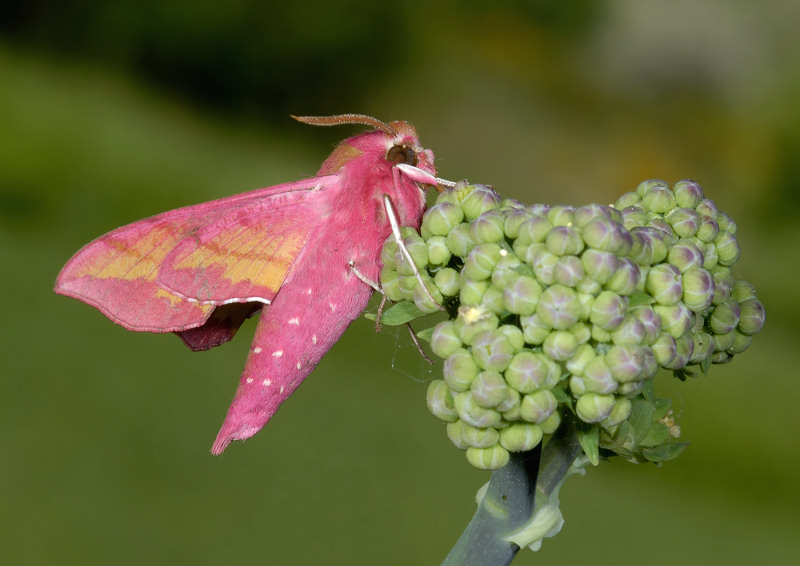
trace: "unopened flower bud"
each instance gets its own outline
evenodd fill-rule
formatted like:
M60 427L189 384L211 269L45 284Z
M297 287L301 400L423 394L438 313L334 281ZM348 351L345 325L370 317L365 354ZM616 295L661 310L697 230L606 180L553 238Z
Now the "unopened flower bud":
M450 389L456 392L460 392L467 391L480 370L472 357L471 353L465 349L460 348L446 358L443 367L443 377Z
M445 236L457 225L461 223L464 217L461 207L456 204L449 202L443 202L432 205L423 216L421 231L423 229L432 235L437 236Z
M491 284L487 281L479 281L463 277L464 274L462 273L459 296L462 305L477 305L481 303L484 294Z
M739 305L734 298L730 298L715 307L710 316L708 321L711 329L715 334L727 334L736 328L739 323L741 313Z
M646 382L643 380L638 380L621 384L617 392L617 394L624 397L631 398L638 396L644 388Z
M496 330L486 330L474 336L472 343L472 355L479 367L488 370L503 371L508 365L511 360L514 353L514 349L504 334Z
M494 408L499 412L503 413L504 419L509 420L507 413L515 408L518 409L521 401L521 396L518 391L511 387L507 387L505 391L505 398Z
M656 301L659 305L674 305L679 302L683 293L682 279L680 270L675 266L669 263L663 263L654 266L649 270L646 281L645 287L647 291Z
M524 350L514 355L504 374L507 384L517 391L523 394L531 393L538 389L554 385L560 377L560 367L540 353Z
M499 436L498 431L493 428L477 428L464 423L460 432L462 440L470 447L477 448L487 448L496 444L499 440Z
M500 431L499 440L501 445L507 450L511 452L523 452L531 450L537 446L542 440L543 434L541 427L535 424L521 423L515 423Z
M523 349L525 341L522 331L518 326L511 324L503 324L498 329L508 340L514 349L515 353Z
M615 203L614 206L615 209L620 210L630 206L635 205L641 201L641 198L638 193L634 192L627 192L620 196Z
M716 221L712 217L705 215L700 215L700 224L697 232L694 236L703 242L713 242L719 234L719 227Z
M647 189L642 195L642 205L649 210L660 214L664 214L670 211L676 207L676 203L674 195L666 183L655 185L654 184Z
M475 468L486 470L493 470L500 469L508 463L509 458L509 454L507 450L498 444L491 447L481 448L471 447L467 449L466 454L468 460Z
M714 241L718 255L718 260L720 264L727 266L733 265L740 258L740 248L737 239L732 233L725 231L720 231L717 237Z
M691 208L677 208L669 213L665 219L672 227L676 234L681 238L689 238L695 236L700 226L700 218L697 212Z
M501 242L505 240L504 223L505 225L505 216L500 210L494 209L484 213L470 223L471 237L477 242Z
M545 340L542 345L544 353L553 360L564 361L572 357L575 353L579 344L577 339L571 332L564 330L558 330L552 332Z
M590 312L590 322L595 325L607 330L612 330L618 327L624 319L628 306L628 300L611 291L603 291L594 299Z
M456 447L462 450L466 450L469 446L462 437L462 430L465 425L460 419L447 424L446 429L447 436Z
M658 365L664 367L668 367L675 359L677 355L677 345L674 337L666 332L661 332L656 340L652 343L651 347Z
M550 390L539 390L533 393L525 395L522 399L520 407L520 416L526 421L539 424L548 418L555 410L557 406L557 400Z
M538 280L545 284L549 285L555 282L553 272L556 264L558 263L559 257L551 252L545 247L537 248L533 254L530 254L536 244L533 244L529 249L526 255L526 261L532 266L534 273Z
M543 216L533 216L521 224L517 238L519 242L524 244L539 243L543 243L553 226L547 218Z
M565 367L571 374L579 376L583 374L584 369L589 361L591 361L596 355L595 350L591 345L584 343L579 346L573 356L566 362Z
M727 351L733 344L736 338L736 334L733 330L729 332L724 334L713 334L712 337L714 344L714 351L717 352L723 351L727 352Z
M689 359L689 363L700 363L713 354L715 345L711 335L705 332L699 332L697 333L693 333L693 340L694 344L693 348L693 352Z
M733 343L729 347L727 351L732 354L738 354L744 352L750 345L752 341L752 336L743 334L738 331L734 331L734 338Z
M611 333L612 342L617 345L624 344L639 344L643 342L645 335L645 329L643 324L635 317L631 313L624 318L622 323L615 329Z
M525 316L531 315L535 312L542 293L541 285L533 278L528 276L520 275L512 280L505 288L503 292L503 300L506 307L511 313Z
M539 297L536 311L540 318L544 323L552 328L559 330L567 329L577 322L579 316L582 310L582 306L577 294L573 289L559 284L555 284L547 288Z
M469 224L458 224L447 234L446 239L447 245L452 254L463 258L467 256L469 252L476 244L470 234Z
M430 342L433 353L443 359L447 358L461 347L462 343L456 329L456 324L452 321L444 321L437 324L432 333Z
M413 291L412 297L417 308L424 313L431 314L440 310L439 308L443 301L442 295L429 276L423 274L423 280L425 287L418 285Z
M584 270L587 275L599 283L604 284L615 274L619 265L619 261L616 255L612 253L593 249L588 249L582 254L581 259Z
M399 285L400 275L393 269L384 265L380 273L380 278L381 288L385 296L392 301L398 301L402 299L403 295Z
M505 399L507 386L505 381L500 373L496 371L481 371L472 382L470 388L475 401L481 406L487 408L491 408L495 407Z
M674 305L654 305L653 309L659 316L661 320L662 329L677 339L689 330L693 321L691 312L682 302Z
M515 239L518 237L521 225L526 221L532 217L531 213L523 208L521 209L513 209L505 214L504 227L504 232L507 238Z
M675 266L682 272L692 268L701 267L704 262L704 257L700 249L691 240L683 239L678 242L669 249L667 260L670 264Z
M624 247L622 232L628 233L620 223L606 218L596 218L585 225L581 230L581 235L587 246L602 251L607 251L613 253L619 253Z
M460 286L460 277L458 272L454 268L446 267L437 271L434 277L434 283L443 296L453 297L459 294Z
M547 218L553 226L569 226L574 224L574 207L566 205L555 205L550 207L550 209L547 214Z
M436 380L430 383L427 392L427 405L432 414L441 420L447 422L455 422L458 417L455 408L453 397L446 383L442 380Z
M502 253L491 276L492 284L501 289L505 288L514 279L521 274L516 270L522 265L521 260L514 254L508 253L504 255Z
M605 394L612 393L617 390L618 385L604 356L596 356L587 363L582 376L585 391Z
M651 189L654 188L658 189L669 188L668 184L664 181L659 179L649 179L643 181L639 183L635 190L638 195L643 198L646 193Z
M561 417L559 411L554 411L549 417L542 422L537 424L541 427L544 434L553 434L557 430L561 423Z
M606 288L621 295L629 295L635 291L642 275L639 266L629 258L620 258L619 263L618 270L606 284Z
M718 212L716 205L711 199L705 198L695 207L697 212L702 215L705 215L712 218L716 220Z
M472 221L486 211L498 208L500 201L499 195L489 187L481 185L475 185L472 189L461 201L461 207L464 213L466 220Z
M696 312L702 312L710 305L714 297L715 287L714 279L708 271L702 268L692 268L683 273L683 303L690 309Z
M577 341L579 345L585 344L587 342L591 339L591 326L583 322L579 321L567 330L574 336Z
M471 392L462 392L454 395L454 404L459 417L464 423L474 427L481 428L495 427L499 425L502 419L500 414L495 410L482 407L478 404Z
M545 243L549 251L558 256L571 255L575 255L579 253L583 250L584 244L580 236L576 230L570 226L555 226L548 234L546 238Z
M551 331L550 327L542 321L538 314L532 314L534 315L520 317L520 323L522 327L524 337L526 342L532 344L541 344L549 335Z
M681 180L673 186L673 190L675 197L677 206L684 208L694 209L704 198L704 194L700 185L693 181L689 180Z
M576 411L579 418L585 422L590 423L600 422L608 417L611 413L614 406L615 399L614 395L606 394L601 394L589 392L582 395L576 402Z
M648 214L642 207L640 202L639 204L619 210L623 219L622 223L625 228L630 231L637 228L641 228L646 226L648 221Z
M474 280L484 280L489 278L501 256L503 249L497 243L482 243L475 246L470 252L464 261L463 274L467 277Z
M740 311L740 320L737 328L740 333L751 336L760 332L763 327L765 320L765 310L761 302L755 298L751 298L739 303Z
M438 266L447 264L451 257L451 253L446 243L446 238L443 236L432 236L425 241L428 249L428 255L430 265Z
M584 271L581 259L573 255L560 257L553 269L553 276L556 283L570 287L575 287L584 277Z
M620 424L625 421L630 417L632 410L632 402L626 398L617 398L611 411L607 418L601 423L604 427L609 428Z
M635 345L613 345L605 355L605 360L614 377L618 382L623 383L636 380L641 377L644 367L644 358L642 347Z
M498 315L500 315L506 310L503 301L503 291L492 285L487 288L481 300L481 305L490 311Z
M574 224L579 229L595 218L602 217L611 218L613 211L610 207L598 204L588 204L575 209L573 216Z

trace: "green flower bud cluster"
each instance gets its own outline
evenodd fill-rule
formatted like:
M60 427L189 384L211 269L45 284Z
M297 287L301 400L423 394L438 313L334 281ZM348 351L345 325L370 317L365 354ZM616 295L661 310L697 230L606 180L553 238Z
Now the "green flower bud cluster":
M443 304L451 318L438 324L430 335L431 349L444 360L443 378L430 383L427 402L432 413L447 424L447 435L477 468L496 469L508 462L510 452L532 450L569 415L595 431L600 446L633 459L665 460L679 427L665 422L670 407L652 401L652 378L660 367L687 375L692 367L725 362L745 349L764 323L764 310L749 283L735 280L730 270L740 255L734 222L706 198L697 184L684 180L671 187L660 181L646 181L611 206L529 206L498 196L490 187L461 185L440 194L435 204L426 211L419 232L404 227L402 235L407 255L390 236L383 248L381 283L389 300L413 302L422 313L433 313Z

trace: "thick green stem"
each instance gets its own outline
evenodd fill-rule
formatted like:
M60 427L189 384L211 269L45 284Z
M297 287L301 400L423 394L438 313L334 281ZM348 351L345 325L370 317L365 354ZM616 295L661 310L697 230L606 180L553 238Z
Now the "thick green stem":
M446 566L504 566L510 564L520 548L515 544L505 540L508 535L526 525L532 517L540 499L545 500L558 487L581 450L571 419L565 418L563 424L546 445L525 453L512 453L509 463L501 469L493 472L485 494L475 514L457 542L442 564Z

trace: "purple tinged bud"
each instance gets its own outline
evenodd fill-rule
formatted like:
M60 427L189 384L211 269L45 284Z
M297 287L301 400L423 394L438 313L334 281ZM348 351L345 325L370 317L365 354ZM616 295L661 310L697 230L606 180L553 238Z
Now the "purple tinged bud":
M574 224L574 207L566 205L555 205L550 207L550 209L547 213L547 218L553 226L568 226Z
M617 256L610 252L601 251L594 249L588 249L582 254L581 259L585 273L594 280L601 284L606 283L616 272L619 266L619 260Z
M684 208L694 208L704 199L704 195L701 186L692 180L681 180L673 186L673 190L675 197L677 206Z
M447 234L446 239L447 245L452 254L463 258L467 256L470 250L474 247L476 243L472 238L470 234L470 229L468 224L458 224Z
M676 207L675 197L669 187L665 184L662 185L652 186L646 190L642 197L642 205L649 210L660 214L664 214L670 211Z
M475 246L469 253L464 262L462 273L467 277L474 280L481 280L488 279L491 275L501 256L503 249L497 243L482 243Z
M704 262L704 256L700 249L690 240L684 239L679 241L669 249L667 260L669 263L675 266L682 272L692 268L698 268L702 266Z
M735 336L732 344L727 351L731 354L738 354L744 352L750 345L752 341L752 336L743 334L738 331L734 331Z
M477 281L472 279L464 278L462 273L459 296L462 305L479 305L481 302L484 294L489 287L490 283L487 281Z
M509 341L514 349L515 353L523 349L525 342L522 331L518 326L511 324L503 324L497 330L504 335Z
M455 327L458 334L464 344L471 345L475 337L480 333L487 330L495 330L498 325L498 317L481 306L466 306L462 305L459 309L457 318L454 321Z
M583 322L579 322L569 328L569 332L572 333L578 342L578 344L583 344L587 342L591 339L591 327Z
M738 229L737 225L730 216L726 213L718 211L716 219L721 231L725 231L729 232L734 235L735 235Z
M418 309L427 314L438 312L443 301L442 295L429 276L423 274L424 287L419 285L413 289L412 296L413 300ZM427 288L427 294L425 291Z
M641 306L633 309L631 313L642 323L645 333L641 343L648 345L652 344L658 337L661 331L661 322L660 318L650 306Z
M507 464L510 458L508 451L498 444L487 448L481 448L471 447L467 449L466 454L468 460L470 464L479 469L488 470L496 470L501 468Z
M644 352L644 348L640 346L627 344L628 345L615 345L611 347L605 355L605 360L612 373L613 377L620 383L624 383L637 380L641 377L645 366Z
M643 228L635 228L630 231L633 243L630 255L631 259L641 266L647 266L653 264L653 249L651 237L647 234L642 232Z
M459 294L460 286L460 277L458 272L454 268L446 267L437 271L434 277L434 283L443 296L453 297Z
M692 354L689 359L689 363L700 363L713 354L715 345L711 335L705 332L699 332L692 335L694 345Z
M491 276L492 284L501 289L507 286L514 279L520 275L515 269L520 267L522 263L520 259L514 254L508 253L504 255L501 255Z
M665 219L672 227L677 236L684 238L694 237L700 227L700 217L694 209L690 208L677 208L668 214Z
M506 381L510 387L522 394L531 393L543 387L548 380L552 380L553 366L541 353L536 353L526 350L514 355L509 365L504 374Z
M558 361L565 361L572 357L576 352L579 344L577 339L571 332L562 330L552 332L545 340L543 344L543 351L550 359Z
M505 240L504 223L505 225L505 216L499 210L495 209L484 213L470 223L470 234L473 240L477 242L501 242Z
M511 313L526 316L531 315L535 312L542 293L541 285L533 278L525 275L519 275L510 282L503 290L503 302L505 306Z
M659 179L650 179L641 182L636 188L635 190L638 195L643 198L644 196L649 190L654 188L657 189L669 188L668 184L664 181Z
M716 221L711 217L707 215L701 215L699 227L697 232L695 235L701 242L713 242L719 234L719 227Z
M623 226L629 231L635 228L640 228L646 226L648 222L648 216L645 210L639 205L631 206L620 210L623 219L622 222Z
M628 306L628 300L610 291L603 291L594 300L591 307L589 320L593 324L606 330L612 330L616 328L623 322Z
M688 332L676 339L676 356L669 364L661 364L663 368L675 370L680 369L686 366L692 356L694 348L693 334Z
M578 298L577 293L572 289L563 285L555 284L547 288L541 295L539 299L536 311L543 323L557 330L564 330L576 323L582 310L581 302Z
M509 417L505 420L517 420L515 419L510 419L511 415L506 415L509 411L518 410L520 404L521 398L520 394L513 387L506 387L506 396L494 409L504 414L504 417Z
M644 325L635 317L629 314L617 328L611 332L612 342L617 345L628 344L639 344L643 342L645 335Z
M709 317L708 322L711 329L715 334L726 334L731 332L736 328L739 323L741 314L739 305L734 298L729 298L716 306Z
M455 407L452 395L446 383L442 380L435 380L430 383L427 392L427 404L431 413L442 421L451 423L456 421L458 417Z
M556 282L565 286L574 287L584 278L584 269L581 260L576 256L571 255L560 257L553 269L553 276Z
M735 280L730 272L730 268L723 266L715 266L711 271L714 278L715 286L715 294L712 303L717 305L722 303L732 296L732 291Z
M639 266L632 260L628 258L620 258L618 268L616 272L609 281L605 285L607 289L615 292L621 295L629 295L635 291L641 279L641 272Z
M545 339L549 336L551 329L549 326L542 321L538 314L534 314L530 316L521 316L520 321L523 331L523 335L527 343L537 345L543 343Z
M475 361L480 368L487 370L503 371L507 367L511 360L515 350L508 340L505 335L496 330L486 330L474 336L472 343L472 355Z
M604 356L596 356L587 363L582 375L585 392L589 392L606 394L615 392L618 388L618 383L614 378L607 362Z
M705 198L696 206L696 210L700 215L704 215L716 220L718 212L716 205L712 200Z
M575 255L581 252L584 246L582 239L576 230L570 226L559 225L550 230L545 240L545 244L550 252L558 256L571 255Z
M438 236L446 236L454 227L462 222L464 217L463 212L460 206L451 202L443 202L432 205L424 214L422 222L421 230L426 231L431 235Z
M614 406L615 400L614 395L607 395L589 392L582 395L576 402L576 413L581 420L588 423L594 423L602 421L610 415Z
M467 350L460 348L450 355L445 361L443 367L443 376L450 389L457 392L462 392L468 390L472 381L479 373L479 369L472 356Z
M651 347L657 364L662 367L668 367L675 359L677 355L677 347L676 340L669 334L665 332L661 332L656 340L652 343Z
M431 348L434 354L443 359L447 358L454 353L461 347L462 343L457 331L454 321L444 321L435 326L431 336Z
M554 283L554 278L553 271L560 258L542 246L532 254L530 252L536 244L533 244L526 255L526 259L533 269L533 271L538 280L547 285Z
M620 210L636 204L640 202L641 198L638 193L634 192L627 192L620 196L615 203L614 206L615 209Z
M498 207L500 202L500 198L495 191L488 187L480 185L475 185L472 189L461 201L461 207L464 213L466 220L472 221L486 211L494 209Z
M716 247L719 263L725 266L731 266L740 258L740 248L737 240L735 236L729 232L725 231L721 231L718 235L714 242Z
M550 390L540 390L533 393L525 395L522 399L520 407L520 415L523 420L537 424L542 422L552 415L558 405L557 400Z
M528 210L524 209L513 209L505 214L504 231L506 237L513 239L517 238L519 234L521 225L532 217L531 213Z
M624 246L622 233L627 232L621 224L612 220L605 218L596 218L585 225L581 230L582 237L587 246L599 250L614 253L618 253Z
M660 317L663 330L673 336L676 340L690 330L693 321L692 312L682 302L674 305L655 305L652 307L654 311Z
M645 288L648 293L661 305L672 305L676 304L680 301L683 291L681 272L676 266L667 263L663 263L654 266L649 270L646 281Z
M710 306L714 297L715 289L715 285L713 277L708 271L702 268L693 268L686 271L683 275L683 303L691 310L697 312L701 312Z
M750 298L739 303L740 311L740 319L737 330L744 335L752 336L760 332L763 327L765 320L765 310L761 302L755 298Z
M505 381L500 373L496 371L481 371L472 382L470 388L476 403L485 408L491 408L495 407L505 399L507 386Z
M540 426L535 424L521 423L515 423L500 431L500 445L510 452L524 452L534 449L541 441L543 436L543 432Z
M481 300L481 306L497 315L501 315L506 310L503 299L503 291L492 285L485 292Z
M586 276L576 285L576 289L582 294L588 294L592 295L596 294L600 292L602 287L600 283L593 279L588 276Z
M700 242L699 246L704 257L703 268L709 270L713 269L718 266L718 255L716 246L713 242L703 243L705 242Z
M611 218L613 213L610 207L598 204L590 204L577 208L574 212L574 225L580 228L584 226L593 219L600 217Z
M533 216L520 225L517 240L523 244L540 243L544 242L548 234L553 226L545 216Z
M532 214L540 216L546 216L551 209L551 205L542 203L533 204L528 206L527 208Z

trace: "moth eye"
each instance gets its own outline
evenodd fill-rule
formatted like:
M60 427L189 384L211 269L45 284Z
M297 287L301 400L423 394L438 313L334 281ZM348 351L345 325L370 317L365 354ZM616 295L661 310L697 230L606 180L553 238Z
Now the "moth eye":
M386 155L387 160L393 163L403 163L415 166L418 164L418 158L416 152L410 147L406 145L395 145L389 149Z

